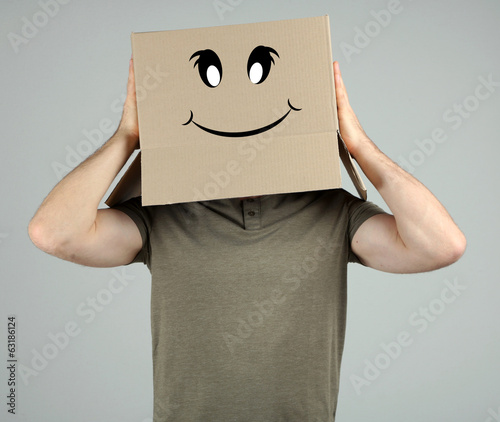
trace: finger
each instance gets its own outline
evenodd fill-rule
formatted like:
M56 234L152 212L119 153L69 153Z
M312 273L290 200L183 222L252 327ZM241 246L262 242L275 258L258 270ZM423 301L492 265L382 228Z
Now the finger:
M342 80L339 65L337 61L335 61L334 64L334 70L335 84L338 100L342 100L344 88L342 82Z
M129 96L130 95L135 95L135 79L133 63L133 59L130 59L129 66L129 74L127 88Z
M337 62L335 62L337 71L337 78L339 82L340 89L340 93L343 98L344 99L348 102L347 94L340 69L339 63Z
M347 101L345 94L345 88L342 82L342 80L339 65L337 61L335 61L334 64L334 72L335 82L336 94L337 102L340 108L344 107L348 104Z
M335 76L339 87L338 89L337 100L340 104L340 107L347 109L349 109L350 105L347 93L342 77L339 64L336 60L336 62L334 62L334 67L336 75Z
M339 69L338 63L339 62L335 61L333 63L334 74L335 84L336 89L340 90L341 88L341 83L339 75L340 70Z
M134 74L134 65L132 57L129 62L129 75L133 76Z

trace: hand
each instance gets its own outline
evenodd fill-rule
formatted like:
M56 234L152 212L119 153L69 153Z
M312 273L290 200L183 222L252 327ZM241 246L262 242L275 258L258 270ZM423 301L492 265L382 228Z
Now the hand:
M123 109L122 117L117 131L124 134L136 144L136 148L138 148L139 134L137 110L136 92L134 71L133 64L133 58L131 58L129 64L129 74L127 86L127 94Z
M349 103L347 93L342 79L338 62L336 60L333 64L338 117L339 119L340 133L351 155L355 158L358 150L361 144L368 139L368 138Z

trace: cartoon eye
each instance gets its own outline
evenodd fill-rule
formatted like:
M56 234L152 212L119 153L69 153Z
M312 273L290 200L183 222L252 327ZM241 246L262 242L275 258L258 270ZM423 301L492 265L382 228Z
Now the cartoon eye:
M272 62L274 65L274 60L271 55L271 53L275 54L279 58L278 54L275 50L270 47L260 45L253 50L250 55L248 61L247 66L247 70L248 76L252 83L259 84L263 82L267 77L270 71Z
M220 59L214 51L209 49L196 51L190 58L189 61L198 55L198 59L194 62L194 67L198 66L199 73L202 80L208 87L213 88L219 85L222 77L222 67Z

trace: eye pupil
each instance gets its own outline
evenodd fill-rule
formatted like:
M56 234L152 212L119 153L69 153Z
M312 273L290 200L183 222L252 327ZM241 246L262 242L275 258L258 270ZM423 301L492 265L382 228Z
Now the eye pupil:
M249 73L249 77L252 83L256 84L260 82L262 78L263 74L263 68L262 66L258 61L251 66Z
M210 65L207 69L206 73L207 75L207 79L208 81L212 87L217 87L215 86L219 85L221 79L220 76L219 70L214 65Z

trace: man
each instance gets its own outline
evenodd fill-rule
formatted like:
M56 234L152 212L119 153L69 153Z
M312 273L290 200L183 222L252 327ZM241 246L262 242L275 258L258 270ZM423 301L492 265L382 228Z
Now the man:
M114 135L94 154L64 178L45 199L29 225L29 235L36 246L57 257L87 266L110 267L139 262L146 263L152 274L151 316L153 347L155 421L334 421L345 329L347 262L356 262L385 272L406 273L429 271L449 265L461 257L466 247L465 237L441 204L424 186L385 156L366 135L349 103L338 62L333 63L340 130L348 149L391 210L391 214L340 189L147 207L142 207L138 197L109 209L97 209L101 200L116 176L138 144L139 138L133 68L131 58L126 99L120 124Z

